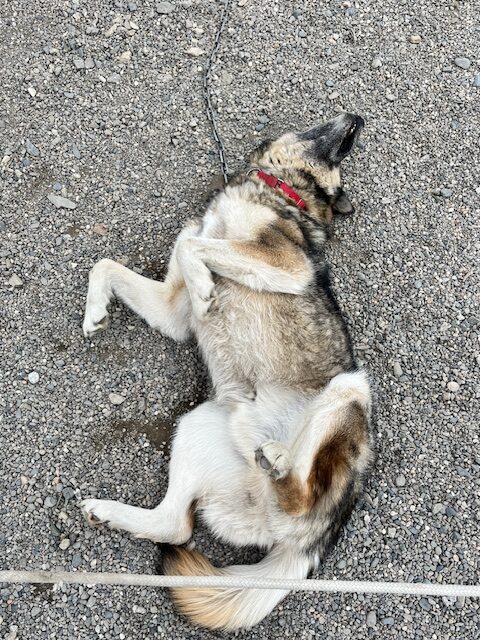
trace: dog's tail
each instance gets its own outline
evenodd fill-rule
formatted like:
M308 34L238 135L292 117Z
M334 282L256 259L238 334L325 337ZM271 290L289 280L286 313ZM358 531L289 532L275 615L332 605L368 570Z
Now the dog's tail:
M174 603L179 611L196 624L213 629L222 629L230 631L242 628L249 628L261 621L288 594L288 590L258 589L222 589L204 587L200 588L175 588L171 590ZM180 547L164 545L163 550L163 572L168 575L197 576L230 576L254 578L282 578L301 579L306 578L311 565L307 556L301 555L293 548L281 545L275 546L263 560L254 565L232 566L220 569L213 567L203 554Z

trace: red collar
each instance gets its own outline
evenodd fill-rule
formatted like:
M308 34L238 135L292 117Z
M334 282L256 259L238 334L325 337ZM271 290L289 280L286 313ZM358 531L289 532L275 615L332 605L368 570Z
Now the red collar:
M255 175L264 182L271 188L278 188L284 192L290 199L294 201L297 207L306 210L308 209L307 205L298 193L290 186L282 180L262 170L255 170Z

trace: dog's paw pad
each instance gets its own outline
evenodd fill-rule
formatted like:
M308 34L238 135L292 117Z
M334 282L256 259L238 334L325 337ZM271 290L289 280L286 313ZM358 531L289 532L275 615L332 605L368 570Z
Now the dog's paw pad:
M255 458L258 466L270 476L274 480L279 480L285 477L291 469L292 465L289 451L286 446L279 442L275 441L268 441L259 447L255 452Z

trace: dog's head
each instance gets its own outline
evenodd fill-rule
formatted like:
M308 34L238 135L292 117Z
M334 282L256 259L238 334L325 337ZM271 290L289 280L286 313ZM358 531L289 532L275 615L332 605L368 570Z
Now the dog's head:
M358 115L343 113L325 123L302 132L290 132L277 139L264 142L250 157L251 164L295 177L295 173L313 187L316 197L335 213L350 214L354 212L353 206L341 186L340 163L352 150L364 125L363 119Z

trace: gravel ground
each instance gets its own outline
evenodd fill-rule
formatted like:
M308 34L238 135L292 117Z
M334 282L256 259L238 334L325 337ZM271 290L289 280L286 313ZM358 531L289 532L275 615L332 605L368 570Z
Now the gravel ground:
M147 275L160 277L176 234L189 216L201 210L206 192L219 171L202 101L201 72L212 43L221 5L217 1L11 0L0 7L0 181L0 356L1 362L0 567L155 572L156 546L119 533L86 528L76 504L81 496L107 496L146 506L155 505L165 490L169 431L175 419L206 396L205 375L193 344L179 346L153 332L118 304L110 331L90 343L82 338L81 322L89 268L101 257L112 257ZM264 137L313 124L343 108L362 114L368 122L360 148L345 165L346 182L358 208L354 218L337 222L330 253L335 287L351 327L358 355L372 374L376 395L377 464L365 495L339 544L318 573L325 578L479 583L479 366L479 167L480 30L478 1L384 0L379 11L368 0L308 2L235 0L215 74L215 99L231 165L239 168L245 153ZM0 590L0 636L6 639L75 638L222 638L223 634L196 631L176 615L165 592L136 588L46 588L4 585ZM270 617L241 638L382 638L475 639L480 634L480 614L477 600L406 597L297 594L289 596ZM200 528L194 541L219 564L256 558L256 551L229 549Z

